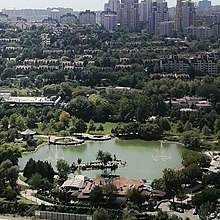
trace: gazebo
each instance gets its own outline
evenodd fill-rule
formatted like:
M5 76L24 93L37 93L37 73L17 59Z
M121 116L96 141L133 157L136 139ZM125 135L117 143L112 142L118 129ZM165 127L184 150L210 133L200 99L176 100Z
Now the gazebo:
M29 138L33 138L33 135L37 134L36 133L36 132L29 129L24 130L26 131L20 132L19 133L21 136L22 134L23 140L28 140Z

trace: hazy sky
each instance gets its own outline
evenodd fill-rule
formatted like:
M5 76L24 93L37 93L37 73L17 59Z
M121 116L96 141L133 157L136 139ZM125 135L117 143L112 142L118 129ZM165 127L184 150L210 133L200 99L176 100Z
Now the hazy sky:
M83 10L87 9L96 10L102 10L103 8L104 3L108 1L109 0L0 0L0 8L38 8L57 7L69 7L74 9L75 10ZM168 2L169 7L174 5L176 4L176 0L167 0ZM220 4L220 0L212 0L212 4L214 5L216 4Z

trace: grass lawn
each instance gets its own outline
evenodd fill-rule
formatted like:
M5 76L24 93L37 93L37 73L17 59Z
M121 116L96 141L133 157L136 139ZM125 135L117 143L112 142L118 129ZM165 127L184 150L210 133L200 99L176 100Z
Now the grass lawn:
M102 124L102 125L104 129L104 131L86 132L88 133L95 134L99 134L106 135L111 134L111 130L116 127L117 123L107 122L106 123L95 123L96 128L98 128L100 124ZM87 125L89 128L89 123Z
M36 205L37 203L27 199L26 198L21 196L17 196L18 202L19 203L27 204L32 205Z

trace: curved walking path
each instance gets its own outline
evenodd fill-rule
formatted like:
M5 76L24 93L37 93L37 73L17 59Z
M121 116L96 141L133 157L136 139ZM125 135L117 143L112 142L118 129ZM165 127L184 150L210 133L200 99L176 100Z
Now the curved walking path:
M41 204L48 206L54 206L54 204L48 202L40 199L36 197L35 198L35 194L36 194L34 190L29 189L24 191L23 192L22 190L21 195L27 199L37 203L39 205L43 205Z

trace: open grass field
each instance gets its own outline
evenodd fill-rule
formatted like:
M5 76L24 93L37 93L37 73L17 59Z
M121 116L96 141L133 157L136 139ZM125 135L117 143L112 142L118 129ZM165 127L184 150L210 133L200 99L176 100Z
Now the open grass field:
M104 131L99 131L89 132L87 133L94 134L99 134L106 135L111 134L111 130L116 127L117 123L107 122L105 123L95 123L96 128L98 128L100 124L102 124L102 125L104 129ZM89 126L89 123L86 125Z

